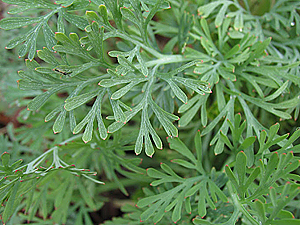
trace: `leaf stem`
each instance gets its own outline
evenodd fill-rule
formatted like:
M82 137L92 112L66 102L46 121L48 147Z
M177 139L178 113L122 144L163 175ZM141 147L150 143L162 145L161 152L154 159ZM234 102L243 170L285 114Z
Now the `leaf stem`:
M162 65L166 64L175 63L184 62L192 60L193 59L183 57L182 55L162 55L164 56L158 59L154 60L153 60L146 62L146 66L149 67L151 67L157 65Z
M233 190L232 185L229 181L228 188L229 192L233 202L234 206L247 218L250 223L255 225L259 225L259 222L254 219L251 215L245 208L238 199L237 196L237 195Z

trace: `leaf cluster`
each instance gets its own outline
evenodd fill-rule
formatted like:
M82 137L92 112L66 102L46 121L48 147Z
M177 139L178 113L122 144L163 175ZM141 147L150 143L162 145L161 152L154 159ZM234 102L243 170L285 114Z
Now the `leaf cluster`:
M90 212L100 210L108 200L100 195L117 188L125 195L130 195L132 205L123 207L125 215L105 224L171 223L192 224L298 224L300 217L297 202L299 195L299 131L296 127L300 109L299 68L300 3L293 1L273 1L263 0L256 4L251 0L239 1L223 0L219 1L147 0L59 0L55 1L43 0L2 0L14 6L8 9L10 15L0 21L0 28L18 34L6 44L6 49L15 49L20 57L25 57L26 69L19 71L18 90L5 89L4 96L14 104L27 107L20 111L18 121L24 125L14 130L9 124L6 136L0 135L0 142L4 145L0 178L1 214L4 223L21 224L23 219L33 223L47 224L52 223L93 224ZM127 186L135 186L135 195L128 191ZM91 178L92 170L98 174L97 179ZM24 156L26 163L22 166L19 158ZM11 79L4 79L4 84L11 85ZM144 162L135 156L131 152L141 156ZM15 162L10 165L10 155Z

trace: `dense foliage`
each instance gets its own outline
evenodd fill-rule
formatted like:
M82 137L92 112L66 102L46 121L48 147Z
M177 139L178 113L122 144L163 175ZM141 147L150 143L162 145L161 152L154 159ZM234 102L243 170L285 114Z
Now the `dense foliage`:
M239 224L270 225L300 223L299 186L300 146L299 141L300 131L297 127L300 105L300 1L204 0L56 0L2 0L8 7L8 16L0 21L1 33L2 39L8 41L0 43L1 61L1 111L8 115L18 114L18 125L8 124L0 137L1 152L0 183L1 218L4 224L21 224L25 221L34 224L108 224L222 224L226 225ZM122 207L123 215L109 220L98 218L113 198ZM127 198L125 205L116 190L120 190ZM25 68L15 56L25 57Z

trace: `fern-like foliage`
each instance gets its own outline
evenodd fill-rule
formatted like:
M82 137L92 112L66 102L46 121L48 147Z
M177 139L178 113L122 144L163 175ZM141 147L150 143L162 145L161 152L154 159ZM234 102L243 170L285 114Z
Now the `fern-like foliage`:
M222 138L231 151L235 151L231 158L227 159L222 169L218 171L213 167L209 172L203 165L203 153L201 137L199 130L195 137L195 151L191 151L179 138L167 138L171 149L175 150L180 158L170 160L181 167L173 166L161 163L161 171L153 168L147 169L147 175L155 179L150 185L158 188L144 189L145 197L139 200L136 205L140 210L133 209L129 212L134 212L135 217L128 216L133 219L138 215L141 221L152 223L157 223L164 218L168 218L176 223L187 218L192 219L194 224L235 224L236 221L240 220L250 224L270 224L299 223L299 220L294 218L293 214L285 209L289 202L299 195L300 191L298 183L299 175L291 173L300 167L298 157L293 155L298 153L299 145L291 147L294 141L300 137L300 133L298 129L288 140L286 135L275 137L279 127L278 123L271 127L269 136L264 130L260 135L259 146L255 150L256 154L250 153L255 160L251 166L247 166L249 162L246 152L248 147L255 144L256 138L252 136L245 139L237 138L244 134L246 123L241 126L234 126L231 120L226 122L230 124L232 135L231 140L222 134ZM234 123L239 125L241 121L241 115L236 113ZM184 176L179 174L188 169L190 175ZM280 147L279 143L284 140L286 145ZM278 151L269 151L277 145ZM127 221L119 219L118 224ZM281 193L280 198L277 193Z
M26 212L30 212L28 216L28 221L32 220L32 219L41 204L42 209L41 210L44 218L47 218L49 209L46 202L48 185L48 180L60 171L66 171L77 176L82 176L100 184L105 184L87 175L96 175L88 169L77 169L74 164L70 165L63 161L58 155L59 147L56 146L25 165L21 166L22 159L10 164L10 153L4 152L1 156L2 161L1 172L1 200L2 204L6 201L4 210L2 213L2 219L5 223L10 218L12 214L23 200L25 194L29 195L28 196L26 204ZM62 190L61 197L55 205L56 207L69 208L70 196L61 205L64 193ZM60 212L56 220L59 221L66 221L67 214L62 214ZM33 197L36 186L40 186L42 183L42 188L38 196ZM75 182L75 180L68 175L64 186L65 188L69 185L69 181ZM44 164L47 159L48 163L49 157L52 158L52 162L45 166ZM82 185L82 194L86 195ZM73 185L70 189L70 194L72 193ZM87 198L85 199L91 201L91 200Z
M57 20L56 22L57 30L63 33L65 29L64 20L65 20L73 24L80 29L84 29L88 24L86 19L71 12L80 9L87 7L89 5L89 1L85 0L81 1L60 1L52 2L44 0L36 1L21 1L15 0L17 1L3 1L17 6L13 8L7 13L14 15L28 10L32 10L41 9L45 11L50 11L45 15L41 15L33 17L13 17L7 18L2 20L1 24L1 28L8 30L14 29L33 24L35 25L32 28L24 34L20 35L12 40L7 44L6 49L11 49L23 43L22 47L18 50L19 57L24 57L28 52L28 57L31 61L34 57L36 52L36 44L39 32L42 30L44 35L45 43L49 49L53 47L56 43L54 37L54 33L52 29L48 24L50 19L57 13Z
M6 151L2 156L1 179L1 202L5 207L1 208L2 220L16 224L19 219L40 223L47 219L45 223L64 223L72 221L75 223L93 224L88 213L101 209L107 199L100 196L95 200L96 193L103 192L118 188L126 195L129 195L125 187L140 182L150 182L152 179L145 176L146 170L139 167L142 159L134 158L124 157L124 151L131 150L135 147L129 144L135 139L129 138L123 139L120 133L111 141L104 141L97 135L95 142L91 143L89 149L81 140L81 134L68 139L47 151L33 160L22 166L23 160L19 160L10 165L9 162L10 155ZM78 198L83 199L71 208L70 204ZM101 180L104 173L106 177L105 185ZM21 209L24 209L21 215L14 214ZM67 163L76 161L76 165ZM84 167L90 169L78 169ZM59 156L63 155L64 160ZM124 178L119 177L120 173ZM51 217L51 221L46 218ZM2 145L5 145L3 140Z
M26 70L20 70L18 84L21 91L16 90L11 95L6 88L4 95L13 104L28 107L20 112L18 120L25 125L14 130L11 125L6 126L8 137L1 135L0 140L5 151L10 152L13 160L18 160L23 154L25 163L22 167L19 160L9 165L9 153L2 154L0 185L3 223L22 224L22 220L44 224L92 224L90 212L101 208L108 199L98 196L103 192L118 189L125 195L129 195L126 186L151 184L151 188L143 188L143 193L137 191L137 205L123 207L124 212L131 213L104 224L174 223L189 224L299 224L299 207L294 199L299 197L298 153L300 149L296 142L300 135L295 125L300 111L299 68L300 2L286 0L274 1L263 0L258 3L249 0L239 1L226 0L214 1L154 0L59 0L55 1L43 0L2 0L14 6L9 9L9 16L0 21L0 28L7 30L18 29L16 37L6 43L6 49L17 49L19 57L25 57ZM147 171L140 166L141 159L132 157L129 150L138 155L144 151L147 156L153 157L156 148L164 151L156 151L157 157L163 160L159 168L146 156ZM96 171L100 177L93 179L89 170ZM11 86L11 81L4 78L5 83ZM167 142L161 137L167 136Z
M91 141L94 121L97 121L100 137L106 139L107 133L112 133L120 129L134 116L141 111L142 115L140 133L137 139L135 151L138 155L142 150L142 144L145 143L145 153L151 157L154 153L150 137L151 136L157 148L162 148L162 143L150 122L148 113L153 112L168 136L178 136L177 128L170 122L179 118L161 108L153 99L153 90L167 84L178 99L187 104L188 99L186 95L178 85L183 85L201 95L211 92L205 81L198 81L193 79L176 76L180 72L196 64L196 60L168 72L159 71L160 65L173 63L182 61L182 57L176 57L164 56L146 46L139 40L129 38L124 31L119 31L106 23L107 33L102 23L108 22L105 6L101 5L98 10L102 12L101 17L94 12L87 12L87 17L92 23L85 28L87 36L80 39L75 33L71 33L68 37L62 33L56 33L55 37L58 43L53 49L62 54L75 55L88 62L78 65L70 65L66 58L62 56L60 61L46 48L38 51L38 56L43 60L51 65L50 67L42 67L35 61L27 61L28 72L19 71L19 75L24 79L18 81L19 87L24 90L33 89L47 89L47 91L33 99L28 105L28 110L34 111L39 109L55 93L67 90L72 90L65 102L55 108L45 117L45 121L51 120L58 114L53 126L54 133L61 133L68 113L71 131L76 134L85 128L82 139L86 142ZM132 42L137 46L128 52L112 51L108 55L117 58L119 65L111 65L105 59L103 51L103 41L113 37L118 37ZM104 98L108 97L113 113L111 119L116 120L106 130L101 111ZM96 98L92 108L82 120L78 123L75 118L75 109L93 99ZM135 107L131 108L120 100L124 95L139 87L143 93L136 96L137 101ZM82 73L94 67L107 68L107 73L99 72L103 75L83 77ZM147 66L140 52L142 48L160 59L149 61ZM115 92L114 86L128 84ZM134 58L140 64L134 65ZM100 87L95 86L91 85L99 83Z

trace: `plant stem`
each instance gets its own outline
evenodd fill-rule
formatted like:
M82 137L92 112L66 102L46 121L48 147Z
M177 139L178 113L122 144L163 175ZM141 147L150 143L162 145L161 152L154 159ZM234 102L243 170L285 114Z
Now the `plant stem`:
M231 183L229 182L227 186L228 186L228 189L234 205L248 220L251 224L258 225L259 225L259 222L254 219L251 215L245 208L238 199L237 196L237 195L233 190Z
M184 62L192 60L193 59L187 58L185 58L181 55L163 55L163 57L159 58L159 59L146 62L146 66L149 67L155 66L156 65L160 65L174 63Z

